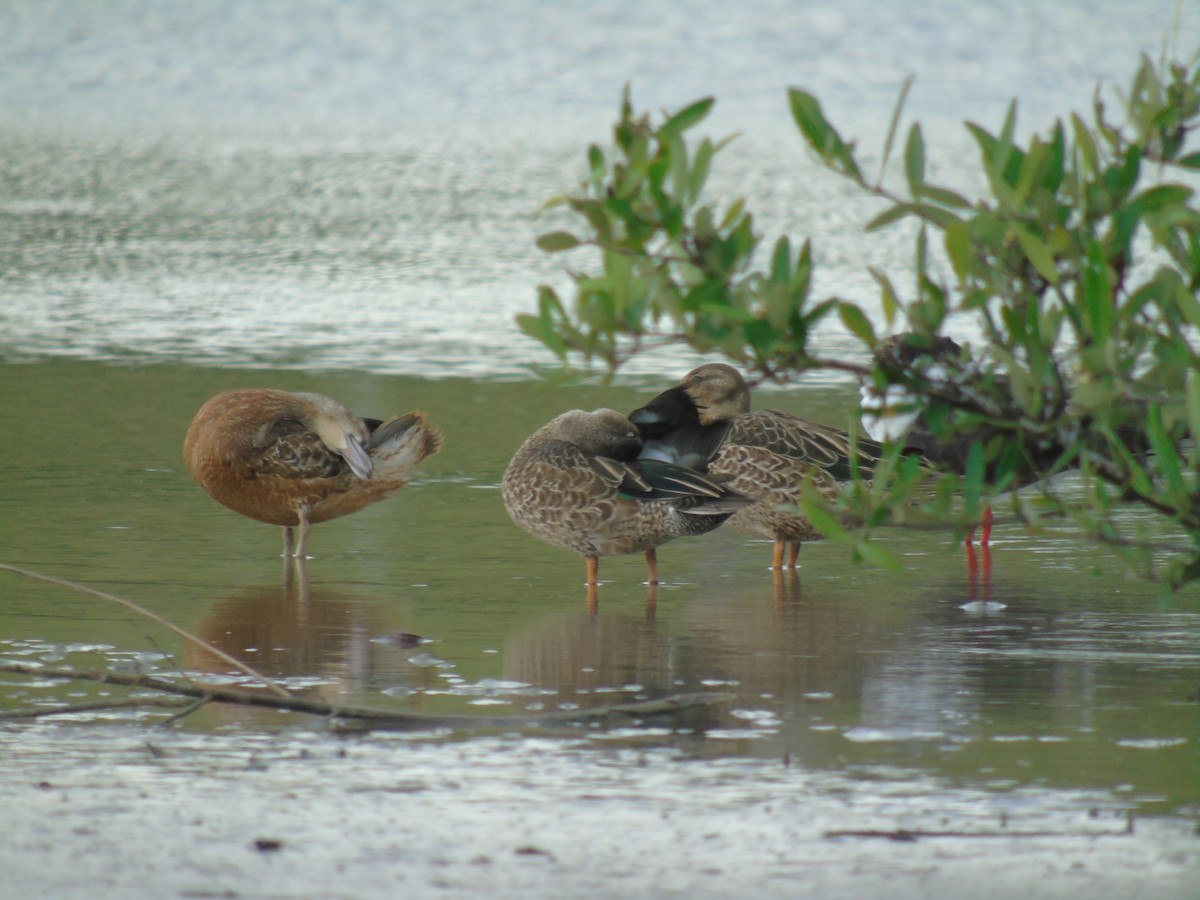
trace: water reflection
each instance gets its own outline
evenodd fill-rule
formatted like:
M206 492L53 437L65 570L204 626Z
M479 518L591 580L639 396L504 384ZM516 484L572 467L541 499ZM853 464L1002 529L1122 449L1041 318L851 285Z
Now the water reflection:
M207 643L239 660L298 695L319 698L334 704L347 702L349 698L383 694L394 698L415 695L433 686L433 675L421 657L425 639L406 630L374 605L350 593L321 586L313 587L302 569L300 577L291 577L292 567L286 564L283 584L248 586L212 604L194 631ZM183 650L184 667L190 671L231 678L238 682L252 682L240 673L231 673L227 664L190 642ZM259 723L275 715L247 707L210 709L220 722Z
M505 646L505 680L545 690L545 706L594 707L637 698L707 690L731 693L734 701L695 753L715 756L735 752L780 756L817 768L892 765L928 767L1000 786L1027 783L1051 772L1072 784L1091 785L1122 771L1149 804L1168 797L1199 799L1195 782L1187 774L1198 738L1194 706L1186 701L1188 681L1172 679L1200 664L1195 647L1180 644L1180 635L1200 633L1200 617L1188 613L1130 634L1128 613L1060 612L1009 582L972 579L929 589L925 608L848 600L828 585L793 577L708 591L666 592L665 605L634 612L627 598L596 609L557 610L509 638Z
M556 705L572 704L587 708L615 703L614 694L660 697L679 691L673 687L670 640L659 629L652 605L648 605L644 616L586 609L548 615L529 630L512 635L504 645L504 673L506 679L552 690Z
M880 536L904 566L894 573L849 564L845 548L822 542L805 549L798 578L766 571L759 546L722 532L669 544L668 582L648 592L640 558L614 558L590 597L570 557L512 527L496 489L508 456L548 409L636 406L641 393L632 386L534 387L499 382L429 381L321 373L251 373L50 363L7 368L0 398L0 446L9 465L0 485L0 538L8 561L131 597L291 687L341 703L397 705L431 712L509 714L700 691L734 694L714 729L688 739L686 751L715 756L753 755L843 771L900 765L978 785L1039 782L1062 786L1128 786L1129 795L1177 808L1200 799L1193 774L1199 734L1193 694L1200 671L1200 607L1194 594L1159 603L1153 586L1127 581L1101 550L1049 534L1033 536L1001 524L992 542L993 567L964 578L962 549L945 534L895 528ZM197 490L179 461L179 447L191 413L204 397L248 382L345 396L365 409L418 400L447 430L447 448L401 499L324 526L320 553L296 580L284 582L273 535L222 511ZM17 660L51 658L85 668L129 665L130 655L153 649L183 661L154 663L227 677L225 668L97 602L45 585L6 584L0 607L0 652ZM772 404L833 422L846 397L807 388L772 397ZM213 708L184 719L185 728L275 727L279 718ZM69 700L73 686L38 687L37 701ZM33 701L19 687L0 702L18 707ZM71 421L73 442L44 440ZM88 467L79 466L77 446L89 447ZM678 748L679 734L655 737Z

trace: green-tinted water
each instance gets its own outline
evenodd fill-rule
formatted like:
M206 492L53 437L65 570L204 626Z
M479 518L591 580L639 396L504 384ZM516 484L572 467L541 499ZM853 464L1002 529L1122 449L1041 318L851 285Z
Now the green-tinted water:
M954 896L1196 897L1200 601L1192 593L1162 604L1154 588L1128 580L1096 549L998 528L991 587L970 584L949 534L893 531L884 537L905 564L899 575L851 565L840 547L808 545L798 581L774 582L766 547L722 532L662 548L663 585L649 605L640 557L603 560L598 612L588 612L581 561L528 537L507 520L496 487L510 452L537 426L568 406L633 408L694 364L676 347L636 357L618 387L561 388L530 383L524 365L547 357L514 326L543 281L564 287L587 253L547 256L533 238L565 223L533 211L582 177L587 144L607 141L625 83L641 109L669 109L711 93L719 103L696 137L742 134L714 164L709 201L745 196L767 248L778 234L814 241L814 292L868 303L879 294L869 267L888 272L902 293L913 281L911 241L901 232L862 233L878 209L806 156L786 105L786 86L806 86L867 153L881 148L901 83L916 74L906 111L922 121L933 174L969 194L978 156L963 118L998 128L1013 95L1021 99L1017 139L1091 103L1097 78L1120 84L1167 33L1185 57L1196 44L1196 17L1174 0L896 4L791 2L715 3L304 3L10 0L0 14L0 342L0 380L0 561L126 595L305 693L402 709L497 715L703 690L734 695L705 735L646 728L435 739L391 734L329 736L315 719L210 706L163 730L164 712L126 710L0 723L0 897L503 897ZM179 449L191 413L215 391L244 384L324 391L371 416L423 407L447 432L447 446L398 497L313 531L308 592L283 585L279 530L242 519L208 499L184 473ZM93 596L0 572L0 660L218 678L225 668L154 624ZM113 696L118 690L0 674L0 713ZM803 386L759 401L841 423L852 389L815 372ZM860 344L834 322L819 337L824 355L861 354ZM898 828L923 832L917 842L834 835Z
M348 373L312 374L53 362L0 368L0 453L7 463L0 489L0 560L130 597L288 684L340 700L433 711L495 713L587 705L701 690L728 691L736 697L716 731L692 753L788 758L809 767L849 771L911 767L961 784L1000 788L1020 784L1116 790L1143 809L1181 810L1198 801L1196 684L1200 681L1200 608L1191 594L1164 605L1152 587L1128 581L1097 550L998 528L991 585L970 584L949 534L893 530L884 537L905 563L900 575L851 564L839 546L806 545L798 578L779 581L767 570L769 546L724 533L676 541L659 551L665 585L649 598L640 555L602 560L598 612L588 612L581 559L536 542L509 522L496 488L510 453L532 429L566 407L631 409L658 386L575 387L421 380ZM280 530L241 518L214 503L192 482L181 464L180 445L192 413L208 395L239 384L325 391L366 415L424 409L446 431L446 447L401 494L352 516L313 529L308 593L284 585ZM227 668L115 605L0 572L0 658L22 661L59 660L82 667L152 666L222 673ZM766 403L838 422L846 394L797 390L770 396ZM96 694L97 690L4 680L3 708ZM215 708L189 718L187 727L272 726L279 717Z

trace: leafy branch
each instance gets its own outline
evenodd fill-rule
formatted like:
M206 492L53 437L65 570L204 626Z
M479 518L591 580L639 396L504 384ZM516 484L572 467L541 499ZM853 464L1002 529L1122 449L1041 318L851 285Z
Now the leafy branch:
M1042 480L1040 502L1144 567L1143 537L1132 535L1120 507L1132 502L1155 514L1158 530L1186 534L1190 549L1171 555L1163 575L1174 585L1200 577L1200 213L1194 189L1200 169L1200 56L1185 64L1142 58L1114 113L1098 90L1087 117L1074 113L1024 141L1018 136L1016 100L995 132L968 121L986 188L978 198L929 179L924 131L915 121L904 131L897 187L886 182L912 80L904 84L886 133L879 176L868 180L854 141L842 136L813 94L797 88L787 91L790 115L815 160L887 206L864 227L873 233L910 219L916 222L913 284L904 292L887 272L870 271L880 291L877 305L811 297L812 244L782 236L766 249L743 197L722 203L704 198L709 172L731 140L688 142L688 135L712 110L713 97L656 118L635 112L626 87L611 147L588 147L586 176L578 191L552 198L545 207L569 212L576 227L543 234L537 243L549 253L591 253L589 266L568 269L576 293L571 303L543 284L536 313L519 316L520 327L565 360L573 354L614 367L663 341L721 354L762 378L787 381L809 368L833 368L863 376L881 390L900 384L914 393L925 421L940 441L979 437L963 467L930 490L897 473L889 482L850 490L859 521L877 524L917 504L933 515L950 516L956 503L969 515L1023 481ZM987 340L948 361L945 374L889 360L871 317L880 310L889 332L907 331L917 346L931 348L951 323L969 322ZM815 325L833 312L875 362L823 359L808 346ZM1049 479L1067 469L1079 472L1076 489L1065 491Z

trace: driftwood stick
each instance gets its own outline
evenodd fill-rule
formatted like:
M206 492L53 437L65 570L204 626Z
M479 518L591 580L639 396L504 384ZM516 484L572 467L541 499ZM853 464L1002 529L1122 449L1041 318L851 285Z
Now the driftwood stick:
M286 689L253 668L193 634L131 600L78 583L0 562L0 571L5 571L94 596L123 606L169 630L260 682L276 695L283 698L292 696Z
M944 838L1018 838L1095 837L1127 836L1133 833L1131 827L1119 831L1111 830L1076 832L1052 831L1041 830L1035 831L1010 831L1002 830L980 831L929 831L901 829L892 831L884 830L867 830L829 831L824 834L825 839L835 839L844 838L883 839L900 842L915 842L921 839Z
M221 686L178 682L151 675L132 675L4 662L0 666L0 672L42 678L84 681L162 692L203 702L218 702L296 712L359 723L360 727L398 730L443 728L466 729L568 725L584 722L638 719L660 716L676 716L685 712L713 706L728 701L731 695L719 693L682 694L650 701L639 701L591 709L499 716L444 715L391 711L359 707L337 707L322 700L308 699L292 695L287 697Z
M0 712L0 720L22 720L84 712L91 712L115 709L152 707L169 709L193 706L193 702L183 698L157 697L128 697L108 700L22 710L11 710Z
M170 725L179 720L183 719L211 702L208 698L195 699L190 701L186 698L179 698L179 704L182 708L179 711L156 723L156 727L162 728Z

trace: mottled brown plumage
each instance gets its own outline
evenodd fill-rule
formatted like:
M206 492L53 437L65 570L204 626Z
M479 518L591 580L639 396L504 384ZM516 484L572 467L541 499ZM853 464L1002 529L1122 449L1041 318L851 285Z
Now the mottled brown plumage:
M187 467L198 484L219 503L250 518L285 528L285 555L292 555L292 528L300 529L295 558L304 559L309 526L355 512L397 491L412 478L420 462L440 449L443 439L440 431L428 423L422 413L413 412L384 421L360 419L331 397L312 393L292 393L269 389L228 390L211 398L199 409L190 426L182 449Z
M576 409L558 416L527 439L512 457L501 484L504 503L515 524L551 545L585 556L589 585L596 582L598 557L644 551L651 584L657 583L656 547L678 536L700 534L714 529L745 501L716 480L670 463L637 460L642 443L637 430L621 413L602 408L591 413Z
M629 415L640 430L645 444L642 456L672 461L726 479L729 488L756 501L732 515L728 526L745 533L774 540L773 568L783 568L786 550L788 566L794 567L801 543L822 536L796 508L803 482L810 481L820 490L830 494L850 478L852 445L849 435L833 427L771 409L751 411L750 389L739 372L725 364L708 364L691 371L681 382ZM866 474L872 470L882 448L870 441L857 442L857 463Z

